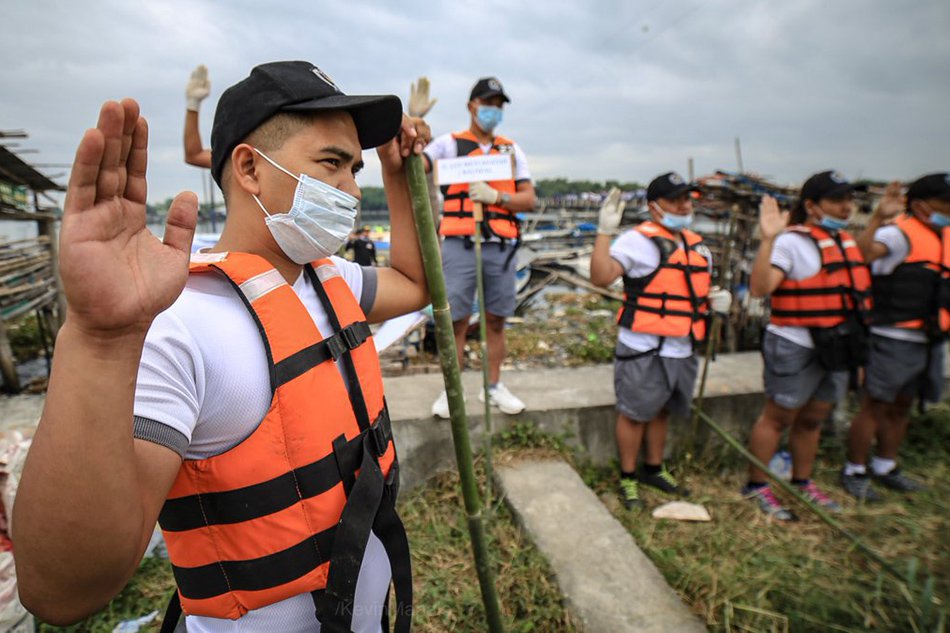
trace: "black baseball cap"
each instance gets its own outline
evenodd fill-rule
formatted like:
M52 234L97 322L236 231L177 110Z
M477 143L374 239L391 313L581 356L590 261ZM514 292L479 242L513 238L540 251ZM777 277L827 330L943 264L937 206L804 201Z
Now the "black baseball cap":
M479 98L486 98L494 96L501 96L504 102L510 102L510 98L505 93L501 83L496 77L485 77L479 79L473 87L470 94L470 101Z
M914 181L909 187L907 193L907 197L908 201L915 199L933 199L950 200L950 175L946 172L941 172L923 176Z
M392 139L401 127L402 107L400 99L394 95L353 96L344 94L324 72L311 63L303 61L281 61L263 64L253 68L249 76L226 90L218 101L211 134L212 156L212 175L220 187L223 168L233 149L253 131L278 112L309 112L323 110L346 110L351 114L357 129L360 145L365 149L376 147Z
M648 184L646 197L648 201L654 201L660 198L669 199L673 199L684 193L693 191L700 192L701 190L698 186L686 182L680 175L675 172L667 172L655 178Z
M816 201L826 198L835 198L842 197L857 191L863 191L867 189L867 185L852 184L839 171L827 170L813 175L806 180L802 187L800 195L801 200L809 200Z

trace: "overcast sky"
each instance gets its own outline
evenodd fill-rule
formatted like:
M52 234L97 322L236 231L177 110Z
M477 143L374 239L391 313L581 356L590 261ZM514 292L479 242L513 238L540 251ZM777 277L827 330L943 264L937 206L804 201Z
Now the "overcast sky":
M535 178L557 177L646 181L670 168L686 173L687 157L694 156L697 174L736 167L734 137L741 137L744 167L795 184L814 172L833 167L852 177L909 179L926 172L950 170L950 1L898 2L891 0L707 0L403 2L174 1L170 2L4 0L4 34L0 41L0 129L26 129L31 136L19 146L40 151L22 156L33 163L69 163L84 129L94 125L100 103L107 98L136 97L150 123L149 199L155 202L186 188L202 192L202 171L183 164L181 140L185 84L194 65L208 65L213 89L201 112L206 144L218 96L260 62L300 58L317 64L347 93L394 93L406 100L411 80L426 74L439 101L428 117L435 134L468 127L465 105L471 86L479 76L498 75L512 99L499 131L522 144ZM368 151L361 185L378 185L381 181L375 154Z

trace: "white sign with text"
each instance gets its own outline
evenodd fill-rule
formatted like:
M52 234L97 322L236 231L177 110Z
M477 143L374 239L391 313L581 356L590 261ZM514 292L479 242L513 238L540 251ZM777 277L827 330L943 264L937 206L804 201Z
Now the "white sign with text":
M441 159L436 162L435 180L438 185L445 185L483 181L509 180L513 178L513 157L509 154L491 154L493 155L463 157L447 159Z

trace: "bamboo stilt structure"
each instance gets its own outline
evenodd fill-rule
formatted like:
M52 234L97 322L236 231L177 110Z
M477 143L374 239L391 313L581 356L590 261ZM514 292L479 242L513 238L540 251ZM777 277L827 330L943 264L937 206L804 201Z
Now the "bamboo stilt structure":
M485 532L480 498L476 479L465 410L459 365L442 267L441 255L429 198L424 167L420 156L412 155L407 160L407 173L417 231L429 290L432 301L438 350L448 398L452 433L462 493L488 628L491 633L500 633L504 631Z

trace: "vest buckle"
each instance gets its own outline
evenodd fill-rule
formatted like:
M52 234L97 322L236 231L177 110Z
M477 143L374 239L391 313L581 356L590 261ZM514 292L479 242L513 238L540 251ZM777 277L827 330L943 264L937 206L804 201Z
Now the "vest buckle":
M392 438L390 421L388 413L388 409L384 408L378 417L368 429L375 452L377 457L382 457L388 448Z
M356 349L361 343L358 336L355 331L354 325L351 325L344 328L339 332L348 350Z
M327 350L334 361L337 361L347 350L346 343L341 339L342 330L341 332L326 339Z

